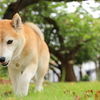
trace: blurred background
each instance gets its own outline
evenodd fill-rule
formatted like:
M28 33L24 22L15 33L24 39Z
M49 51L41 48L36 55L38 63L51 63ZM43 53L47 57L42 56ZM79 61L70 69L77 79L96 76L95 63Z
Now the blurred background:
M54 82L58 82L62 81L66 82L79 81L93 81L100 80L100 1L98 0L0 0L0 20L5 19L12 19L12 18L15 13L19 13L22 18L23 23L27 21L35 23L41 29L44 34L45 38L45 40L49 48L51 55L49 67L49 69L45 78L50 81ZM4 67L0 66L0 77L6 76L8 75L7 68L8 67Z

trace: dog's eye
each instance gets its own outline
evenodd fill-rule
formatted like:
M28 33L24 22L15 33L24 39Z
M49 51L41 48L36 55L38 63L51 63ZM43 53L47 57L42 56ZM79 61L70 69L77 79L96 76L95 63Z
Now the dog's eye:
M13 40L9 40L8 39L7 44L12 44Z

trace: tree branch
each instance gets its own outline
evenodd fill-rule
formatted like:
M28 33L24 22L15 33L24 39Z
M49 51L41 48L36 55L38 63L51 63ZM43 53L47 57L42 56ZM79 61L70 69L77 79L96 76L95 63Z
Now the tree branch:
M54 69L55 68L50 67L50 68L60 79L61 75L57 73Z
M60 54L59 51L54 50L51 46L48 45L51 55L52 54L57 57L60 61L64 59L64 55Z
M58 32L54 33L58 36L60 44L62 50L65 50L66 49L64 45L64 40L62 36L58 33L60 31L59 27L56 22L56 21L49 17L45 17L45 16L42 15L42 17L44 17L45 21L46 19L48 23L53 25L54 26L53 30L54 29Z
M52 55L49 57L56 62L55 63L59 66L59 64L57 60L56 61Z
M26 7L40 2L44 0L18 0L15 2L10 4L7 9L4 15L3 19L11 19L15 13L17 13ZM45 1L59 2L63 1L66 2L79 1L85 1L83 0L47 0Z
M57 66L51 63L49 63L49 64L58 69L60 69L59 66Z
M35 4L43 0L17 0L17 2L11 3L8 7L4 15L3 19L11 19L15 13L17 13L23 9L24 8L30 5Z

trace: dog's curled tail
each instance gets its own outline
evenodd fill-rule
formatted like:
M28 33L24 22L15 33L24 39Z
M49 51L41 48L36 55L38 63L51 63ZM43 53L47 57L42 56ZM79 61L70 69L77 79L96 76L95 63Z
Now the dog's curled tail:
M25 24L34 30L44 41L44 36L42 32L36 24L30 22L26 22Z

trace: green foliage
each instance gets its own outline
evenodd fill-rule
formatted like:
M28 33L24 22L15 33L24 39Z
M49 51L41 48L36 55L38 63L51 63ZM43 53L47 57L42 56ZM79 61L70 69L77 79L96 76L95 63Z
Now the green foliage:
M7 67L4 67L0 66L0 77L3 77L8 75Z
M10 3L15 1L17 0L0 0L0 19L2 19L7 8Z
M95 50L93 46L91 46L91 43L87 43L81 48L80 49L76 55L75 58L75 63L76 65L79 64L81 65L83 62L84 61L85 62L92 61L96 61L97 59L98 51Z
M67 6L64 2L56 3L45 2L45 6L44 7L42 2L40 5L40 7L41 9L38 14L37 17L38 18L38 15L49 17L53 19L57 24L59 28L59 30L55 29L54 26L46 22L46 20L44 17L43 23L46 25L41 24L41 22L40 23L41 27L45 28L44 29L44 33L45 33L46 40L50 47L54 48L54 50L59 51L61 51L58 53L62 53L63 51L63 55L67 53L66 52L70 53L77 45L83 45L83 46L80 50L76 50L79 52L75 55L78 55L76 59L75 57L75 62L76 60L77 64L91 60L98 60L96 59L99 52L95 49L99 47L95 46L99 44L100 33L100 28L99 26L100 22L98 18L96 19L91 16L83 7L82 9L81 3L79 7L77 7L76 11L72 13L68 13L66 10ZM61 36L63 40L63 44L60 40L58 34L61 35ZM66 50L63 50L62 45L61 47L62 43ZM81 60L79 63L79 59ZM42 20L39 20L37 19L37 20L40 21ZM39 19L40 19L40 16L39 16ZM58 9L61 8L63 9ZM42 10L45 9L47 10ZM83 16L82 18L80 17ZM34 20L34 17L33 18Z
M89 75L87 74L83 77L82 77L81 81L89 81Z

